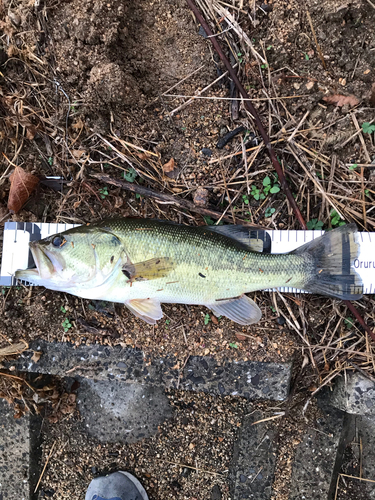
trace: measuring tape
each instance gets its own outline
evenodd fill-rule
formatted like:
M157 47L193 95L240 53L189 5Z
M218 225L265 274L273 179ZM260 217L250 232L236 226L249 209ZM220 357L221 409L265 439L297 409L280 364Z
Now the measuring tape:
M17 284L14 275L16 270L35 266L28 245L29 241L36 241L47 237L53 234L60 233L80 224L35 223L21 222L6 222L4 227L3 252L1 265L0 286L13 286ZM322 235L325 231L307 230L261 230L254 231L263 242L263 253L287 253ZM358 242L360 249L358 257L353 264L363 281L363 294L375 293L375 233L358 232ZM298 289L287 287L277 289L283 292L294 293L302 293Z

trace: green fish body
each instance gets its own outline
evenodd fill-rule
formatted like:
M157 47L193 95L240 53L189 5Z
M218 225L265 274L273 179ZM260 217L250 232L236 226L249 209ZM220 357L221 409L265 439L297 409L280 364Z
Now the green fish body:
M352 264L358 253L355 225L347 225L334 230L288 254L265 254L254 251L249 228L242 226L226 226L192 227L151 219L109 219L96 224L81 226L30 244L37 268L17 272L15 277L56 290L63 291L85 298L124 303L135 315L152 324L162 317L161 303L179 303L205 305L217 315L224 315L240 324L247 325L259 321L261 313L257 305L245 294L253 291L288 286L341 298L359 298L361 294L361 281Z

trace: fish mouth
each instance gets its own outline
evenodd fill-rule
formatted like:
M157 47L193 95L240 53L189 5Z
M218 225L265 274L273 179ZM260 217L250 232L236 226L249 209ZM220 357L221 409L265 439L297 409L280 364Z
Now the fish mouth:
M55 271L55 267L53 263L49 257L40 245L36 242L30 242L29 245L36 267L36 269L28 269L27 272L32 272L33 275L38 274L41 279L51 279Z

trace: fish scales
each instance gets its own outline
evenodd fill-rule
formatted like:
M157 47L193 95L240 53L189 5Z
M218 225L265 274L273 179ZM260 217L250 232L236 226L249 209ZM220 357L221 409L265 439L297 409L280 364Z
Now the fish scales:
M125 227L122 221L115 221L110 225L104 224L121 239L132 262L141 262L157 256L170 257L176 264L176 268L169 273L167 277L147 282L124 283L129 298L145 298L154 294L162 302L181 302L191 304L210 303L219 299L230 298L249 292L266 288L283 286L286 282L292 287L304 281L303 277L306 272L306 264L304 259L296 255L274 255L254 253L226 237L212 232L207 228L184 226L169 224L160 225L159 221L148 221L128 220Z

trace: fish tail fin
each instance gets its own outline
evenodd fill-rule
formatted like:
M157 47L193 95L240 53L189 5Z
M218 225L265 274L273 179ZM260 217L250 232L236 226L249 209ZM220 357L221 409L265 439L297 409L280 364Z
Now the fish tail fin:
M357 238L357 228L355 224L348 224L330 231L297 249L293 253L299 255L304 255L312 271L310 277L303 286L303 289L308 292L326 295L344 300L356 300L361 298L363 294L363 285L362 280L354 268L354 260L358 257L359 249Z

